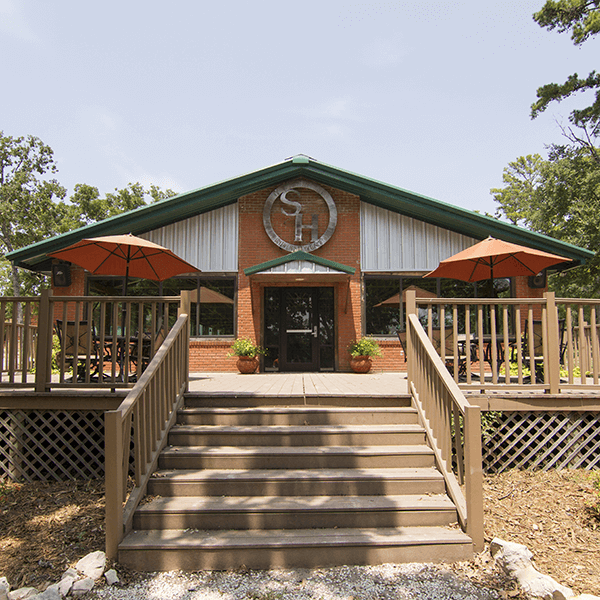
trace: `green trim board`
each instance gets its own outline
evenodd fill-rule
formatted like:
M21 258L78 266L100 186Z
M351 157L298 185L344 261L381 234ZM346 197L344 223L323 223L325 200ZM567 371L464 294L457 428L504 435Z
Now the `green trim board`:
M331 269L340 272L351 275L357 272L355 268L348 266L302 251L296 251L285 256L279 257L248 268L244 269L244 274L248 276L262 272L289 262L298 261L305 261L314 263Z
M593 252L460 207L455 206L319 162L305 155L299 155L269 167L188 192L148 205L37 243L9 253L5 256L16 265L34 270L40 270L48 266L48 254L88 237L129 233L138 235L236 202L241 196L280 184L281 182L301 177L357 195L362 201L453 231L476 238L484 239L490 235L512 242L565 256L580 264L595 256Z

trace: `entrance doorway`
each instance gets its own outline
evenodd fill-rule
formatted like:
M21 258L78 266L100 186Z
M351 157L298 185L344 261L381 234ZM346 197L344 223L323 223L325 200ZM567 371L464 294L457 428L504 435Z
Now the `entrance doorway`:
M264 344L267 349L265 364L265 371L333 371L335 354L334 309L334 287L279 287L265 289L264 308Z

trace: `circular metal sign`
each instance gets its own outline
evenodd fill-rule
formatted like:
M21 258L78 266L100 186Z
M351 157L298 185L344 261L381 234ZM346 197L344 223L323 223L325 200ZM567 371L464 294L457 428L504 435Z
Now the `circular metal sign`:
M334 232L337 224L337 209L331 195L319 185L306 180L296 180L277 187L268 197L263 208L263 223L266 231L272 241L281 248L289 252L301 251L310 252L322 246L330 239ZM304 218L301 194L299 190L303 188L311 190L318 194L326 203L329 214L328 226L322 236L318 237L318 214L310 215L311 222L307 224ZM294 217L294 223L295 243L290 243L283 240L274 230L271 218L272 209L276 199L280 199L283 205L280 210L286 217ZM302 245L303 230L310 230L312 242Z

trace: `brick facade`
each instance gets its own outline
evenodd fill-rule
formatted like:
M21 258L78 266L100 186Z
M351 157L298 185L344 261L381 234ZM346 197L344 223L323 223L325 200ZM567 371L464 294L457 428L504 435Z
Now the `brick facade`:
M268 197L275 187L268 188L240 197L238 201L239 223L236 323L237 337L250 337L263 346L263 300L265 287L283 286L308 287L330 286L334 288L336 345L335 370L350 371L347 348L351 341L362 335L362 277L360 261L360 198L356 195L323 185L333 198L338 212L337 227L330 240L321 247L313 251L311 255L357 269L354 274L327 280L327 275L313 275L304 283L283 275L277 283L244 274L244 269L275 259L287 256L288 252L278 247L269 237L263 225L263 208ZM192 339L190 343L190 371L195 372L236 372L236 359L228 356L232 339ZM406 364L399 342L393 338L379 341L384 356L374 359L374 371L396 371L406 369ZM316 192L303 188L302 201L306 220L310 214L319 214L319 235L323 234L328 222L327 208ZM273 227L279 236L289 243L294 240L294 218L283 214L281 200L277 199L273 205L272 220ZM85 271L73 265L71 270L72 284L70 288L55 288L54 295L76 296L85 294ZM529 289L527 277L516 277L515 282L515 297L541 297L546 289ZM62 307L57 305L55 318L62 318ZM310 232L304 231L304 244L309 238ZM73 319L74 315L69 314L66 319Z

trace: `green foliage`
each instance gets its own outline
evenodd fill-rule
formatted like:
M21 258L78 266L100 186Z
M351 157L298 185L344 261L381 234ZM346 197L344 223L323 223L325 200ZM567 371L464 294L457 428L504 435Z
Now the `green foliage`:
M18 137L6 136L0 130L0 255L5 254L55 235L144 206L149 203L161 201L176 194L171 190L163 190L152 184L147 190L139 183L130 183L123 190L116 189L102 198L97 188L86 184L78 184L70 198L65 201L66 191L52 176L58 172L52 149L35 136ZM42 287L47 287L44 276L14 267L0 256L0 294L5 295L37 295Z
M580 45L590 37L600 32L600 0L547 0L541 10L534 14L533 18L540 26L552 30L556 28L561 33L571 30L571 38L576 45Z
M596 471L589 475L589 482L591 485L591 489L592 499L588 503L588 507L592 515L596 520L600 521L600 472Z
M600 247L600 166L583 147L550 146L548 159L543 159L539 154L523 156L512 162L504 170L503 177L504 187L490 190L498 205L497 216L508 218L512 223L575 245L597 252ZM582 267L553 277L549 281L550 288L561 296L597 297L600 293L600 258L597 256Z
M227 356L246 356L253 357L257 355L263 355L267 353L266 349L262 348L261 346L257 345L249 338L237 338L231 346L231 351Z
M531 115L534 119L553 102L559 102L577 93L588 91L595 92L595 99L592 104L582 109L572 110L569 119L572 124L583 130L585 136L579 137L573 135L578 143L590 150L599 163L600 159L592 142L592 138L600 135L600 74L593 71L586 77L580 78L577 73L571 74L563 84L550 83L537 89L538 100L531 106ZM574 44L579 45L600 32L600 0L547 0L541 10L532 16L540 26L550 30L556 29L560 32L570 32Z
M518 363L515 361L511 361L509 364L509 371L510 369L509 377L518 377ZM531 373L530 369L523 361L521 371L523 377L530 377ZM503 362L500 367L499 373L503 375L505 374L505 365Z
M348 350L352 357L364 356L375 357L381 356L381 351L378 343L372 337L364 337L354 341L349 345Z
M481 426L482 436L486 436L491 435L496 431L497 425L502 415L502 411L481 411Z
M157 202L176 194L171 190L164 191L152 184L147 190L139 183L130 183L122 190L116 189L112 193L108 193L102 198L97 187L85 184L77 184L73 194L69 197L65 216L61 224L61 233L93 223L145 206L149 203Z
M4 254L46 238L57 233L56 224L61 221L64 211L59 201L65 196L66 191L56 180L48 178L57 172L52 149L35 136L19 137L5 136L0 130L0 253ZM16 267L9 266L9 272L12 295L21 295L22 276Z

